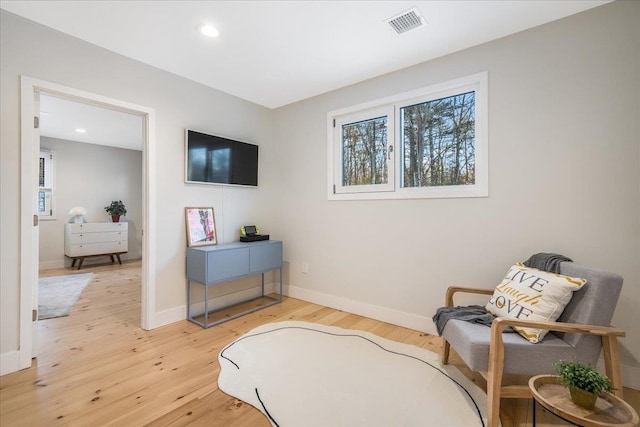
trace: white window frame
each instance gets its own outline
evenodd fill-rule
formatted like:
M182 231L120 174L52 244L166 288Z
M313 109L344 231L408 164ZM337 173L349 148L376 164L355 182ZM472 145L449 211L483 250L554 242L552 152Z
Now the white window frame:
M42 192L45 198L45 208L44 212L38 212L39 220L55 220L55 199L54 195L56 167L56 158L55 151L43 148L39 152L39 160L44 159L45 168L44 185L42 186L39 185L38 198ZM40 175L40 168L38 165L38 172ZM40 180L38 175L38 185ZM39 199L38 201L38 208L39 206Z
M327 185L328 200L358 200L481 197L488 197L488 72L484 72L472 75L369 102L327 113L328 187ZM401 188L402 158L399 115L400 108L407 106L464 93L475 91L475 184L469 185L414 187ZM360 187L351 191L342 186L342 156L340 126L334 126L347 118L348 123L353 116L362 119L380 117L375 115L378 110L389 108L393 110L393 119L389 118L395 126L389 125L388 146L393 145L389 162L389 188L382 190L381 184Z
M394 191L394 181L395 173L393 157L393 148L389 148L395 146L395 124L395 116L393 106L386 106L360 111L339 116L334 119L333 123L333 150L340 159L334 162L334 168L333 173L336 178L335 189L336 193L365 193L389 191ZM353 123L383 116L387 117L387 175L388 180L386 184L357 185L343 186L343 172L342 125Z

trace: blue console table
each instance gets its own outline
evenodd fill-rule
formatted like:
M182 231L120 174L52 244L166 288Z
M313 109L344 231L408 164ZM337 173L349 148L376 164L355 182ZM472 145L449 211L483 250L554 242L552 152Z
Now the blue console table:
M283 246L281 241L268 240L248 243L238 242L209 246L191 247L187 249L187 278L188 282L187 299L187 320L206 328L282 302L282 280ZM209 322L209 286L257 274L262 274L261 287L261 296L241 303L263 298L268 299L267 303L213 322ZM204 286L204 314L193 316L191 309L191 297L192 283L196 283ZM264 273L279 270L279 294L278 299L264 293ZM216 309L214 313L225 309L239 304ZM201 322L194 317L204 316L204 322Z

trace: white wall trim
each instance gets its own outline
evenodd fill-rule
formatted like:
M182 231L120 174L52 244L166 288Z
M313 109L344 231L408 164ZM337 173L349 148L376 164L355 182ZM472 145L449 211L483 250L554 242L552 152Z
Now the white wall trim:
M160 312L156 312L153 322L156 328L168 325L177 322L182 321L186 319L186 305L183 305L166 310Z
M231 305L240 303L260 296L261 291L260 287L252 287L247 289L218 296L214 298L209 298L209 309L210 311L230 306ZM201 302L192 304L192 311L193 315L200 315L204 313L204 302ZM275 287L273 283L265 283L265 295L274 291ZM186 309L185 311L185 319L186 317Z
M436 330L431 317L418 315L375 305L311 290L295 286L285 286L285 292L288 296L321 305L367 317L373 319L431 334L436 335Z
M39 269L40 271L44 270L60 268L65 268L65 263L63 258L62 260L44 261L40 261L39 264Z
M620 367L622 382L624 387L631 388L635 390L640 390L640 367L627 365L621 362ZM601 373L605 373L605 367L603 355L601 354L598 361L596 366Z
M630 388L640 391L640 367L634 367L629 365L621 364L621 373L622 381L624 386Z
M141 322L142 328L147 330L155 328L156 284L155 212L155 110L150 108L41 80L21 75L21 191L20 204L21 208L20 229L20 284L19 339L18 348L20 369L30 367L33 355L33 339L36 333L32 328L32 306L34 306L34 287L37 283L37 254L33 256L34 242L34 228L31 217L36 214L34 193L36 188L37 162L30 160L35 158L36 146L35 142L36 132L33 127L33 117L38 114L34 99L36 93L45 93L64 98L143 116L144 120L143 179L143 235L142 242L143 250Z
M325 306L400 326L437 336L437 332L431 317L421 316L357 301L315 291L295 286L285 286L285 294L290 297ZM640 390L640 367L634 367L620 363L623 386L637 390ZM601 356L599 366L604 366Z
M21 367L20 366L20 351L11 351L4 353L0 354L0 376L3 375L18 371Z
M60 260L42 261L39 262L39 270L41 271L51 269L66 268L65 259ZM134 253L130 252L121 255L121 260L134 260L141 259L142 257L141 253ZM98 257L96 258L88 258L84 260L83 266L88 266L92 264L104 264L106 261L102 258Z
M214 310L219 307L224 307L238 303L260 296L260 287L253 287L247 289L223 295L209 299L209 306L210 310ZM156 313L154 323L156 327L164 326L187 319L187 310L185 304L180 306ZM202 314L204 311L204 301L198 303L194 303L192 309L194 314ZM276 292L276 285L273 282L269 283L265 283L265 293L269 293Z

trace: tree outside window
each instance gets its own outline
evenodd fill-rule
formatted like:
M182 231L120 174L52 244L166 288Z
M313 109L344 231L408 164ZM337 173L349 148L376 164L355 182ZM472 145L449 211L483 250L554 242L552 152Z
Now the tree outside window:
M403 160L402 187L446 186L453 185L469 185L475 183L475 91L400 108L402 128Z
M328 113L329 200L473 197L488 197L488 143L487 139L488 117L488 76L485 72L386 98ZM394 148L396 139L400 143Z
M387 117L379 117L373 119L342 125L343 168L342 181L343 186L359 185L382 184L388 182L387 154Z

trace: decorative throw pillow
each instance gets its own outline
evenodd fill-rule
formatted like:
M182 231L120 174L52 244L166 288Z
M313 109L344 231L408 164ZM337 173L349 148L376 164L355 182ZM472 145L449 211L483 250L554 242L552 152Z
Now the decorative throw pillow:
M502 317L546 321L555 321L559 317L570 300L574 292L580 289L586 283L586 279L570 277L527 267L519 262L510 268L502 282L497 286L491 298L485 307L493 315ZM548 331L531 328L514 327L514 329L530 342L535 343L541 341Z

